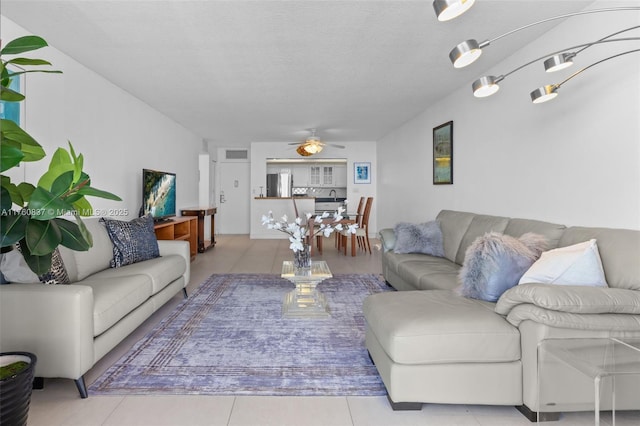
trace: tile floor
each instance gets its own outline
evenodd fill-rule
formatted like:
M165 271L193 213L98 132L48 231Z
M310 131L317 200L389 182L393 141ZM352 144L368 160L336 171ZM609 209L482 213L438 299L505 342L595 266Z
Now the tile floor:
M80 399L72 380L47 379L43 390L34 391L28 421L29 426L80 425L154 426L167 425L177 426L206 425L252 426L257 425L297 426L316 425L326 426L457 425L514 426L532 424L512 407L425 404L421 411L405 412L392 412L385 397L332 397L198 396L91 396L87 399ZM212 273L280 273L281 262L292 257L286 240L251 240L246 236L220 236L216 247L198 256L191 266L191 281L187 290L192 291ZM334 249L332 239L324 243L325 250L321 258L328 262L333 273L381 273L380 252L376 249L371 255L360 252L357 257L343 256ZM85 375L88 386L176 305L182 300L179 294L96 365ZM563 416L559 422L548 423L549 426L582 425L594 424L591 413L571 413ZM640 425L640 412L618 413L617 425ZM605 418L603 424L610 425L610 419Z

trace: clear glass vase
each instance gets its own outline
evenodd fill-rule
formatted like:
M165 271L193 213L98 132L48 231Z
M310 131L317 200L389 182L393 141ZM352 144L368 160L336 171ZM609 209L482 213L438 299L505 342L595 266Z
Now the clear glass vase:
M293 260L294 267L298 269L309 268L311 267L311 262L310 245L304 244L302 250L294 251L294 262Z

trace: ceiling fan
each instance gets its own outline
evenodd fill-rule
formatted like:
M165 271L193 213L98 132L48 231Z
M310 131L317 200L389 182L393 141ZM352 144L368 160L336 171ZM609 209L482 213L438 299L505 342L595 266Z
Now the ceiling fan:
M310 129L311 135L304 140L304 141L300 143L296 142L294 143L290 143L290 145L298 145L296 151L299 155L304 156L310 156L318 153L322 151L325 146L330 146L343 149L345 148L344 146L335 144L329 144L322 142L318 136L316 136L316 128Z

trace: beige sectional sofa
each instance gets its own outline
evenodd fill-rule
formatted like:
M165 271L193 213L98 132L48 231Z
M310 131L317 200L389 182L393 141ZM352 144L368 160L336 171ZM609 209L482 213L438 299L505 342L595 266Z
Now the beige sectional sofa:
M562 410L562 400L555 406L540 407L538 403L537 352L538 343L545 339L587 337L640 337L640 230L572 227L526 219L517 219L443 210L436 217L442 231L445 257L434 257L423 254L394 254L395 235L393 229L381 230L383 275L389 284L398 290L369 296L364 303L364 313L367 325L366 345L387 389L393 409L419 409L423 403L514 405L532 420L535 414ZM608 287L567 286L548 284L522 284L507 290L495 303L462 297L455 290L467 247L478 237L492 231L517 237L529 232L545 235L551 248L568 246L596 238ZM572 401L571 411L592 408L593 390L556 376L551 378L559 391ZM637 398L626 398L635 392L618 393L617 409L640 409ZM542 417L554 418L555 414Z
M87 392L83 376L92 366L169 300L182 290L185 297L190 275L190 260L189 243L185 241L158 241L160 257L117 268L110 268L110 261L113 256L113 245L105 227L97 218L84 221L93 238L93 247L87 252L75 252L60 246L60 253L72 284L66 285L45 285L40 283L0 285L0 351L26 351L34 353L38 358L35 376L45 378L69 378L75 381L82 398L87 398Z

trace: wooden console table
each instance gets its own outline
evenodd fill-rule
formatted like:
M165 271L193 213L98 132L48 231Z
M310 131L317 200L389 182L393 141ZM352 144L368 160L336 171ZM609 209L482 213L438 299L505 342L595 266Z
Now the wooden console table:
M153 226L158 240L184 240L189 242L190 246L190 255L192 260L194 259L197 253L197 237L196 233L197 225L197 218L193 217L176 217L168 221L157 223Z
M198 243L198 252L202 253L209 248L215 246L216 243L215 238L215 215L218 209L214 207L192 207L190 208L182 209L180 213L184 216L196 216L198 229L197 239ZM211 226L209 239L205 238L205 234L204 230L205 226L205 217L210 215Z

